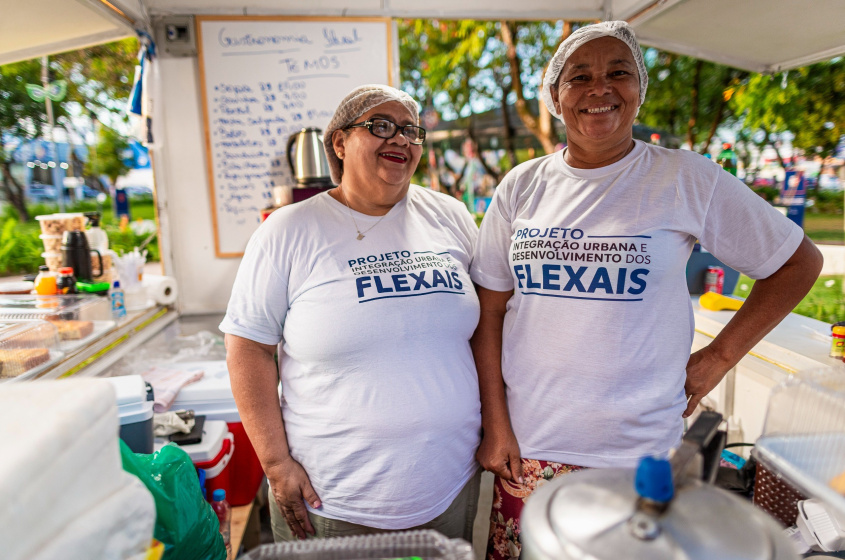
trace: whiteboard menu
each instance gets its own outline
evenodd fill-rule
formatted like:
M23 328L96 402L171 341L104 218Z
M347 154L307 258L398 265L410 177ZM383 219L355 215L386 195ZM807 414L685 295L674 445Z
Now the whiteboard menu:
M391 22L386 18L310 18L198 16L196 20L198 53L205 125L205 137L216 256L221 257L241 257L250 237L260 223L260 210L271 204L273 185L294 185L286 152L289 136L306 127L325 129L341 99L355 87L370 83L393 84Z

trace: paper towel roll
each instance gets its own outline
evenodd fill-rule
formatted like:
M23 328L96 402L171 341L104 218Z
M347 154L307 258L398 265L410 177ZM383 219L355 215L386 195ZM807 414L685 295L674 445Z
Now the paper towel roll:
M174 277L145 274L143 277L142 284L146 291L148 297L160 305L170 305L176 302L177 296L177 285Z

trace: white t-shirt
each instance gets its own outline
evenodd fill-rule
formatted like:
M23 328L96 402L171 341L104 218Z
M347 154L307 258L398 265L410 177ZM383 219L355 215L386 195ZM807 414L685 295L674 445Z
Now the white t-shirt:
M735 178L698 154L637 143L633 151L617 163L598 169L578 169L567 166L560 152L524 163L510 172L498 187L481 227L470 275L477 284L491 290L515 292L508 305L504 323L502 366L511 420L523 457L591 467L631 467L644 455L665 453L680 441L685 403L684 384L694 329L694 319L685 276L686 264L695 240L728 265L756 279L771 275L796 251L804 232Z
M443 513L478 468L474 456L480 440L480 406L476 371L469 343L479 318L479 304L468 271L478 229L463 205L451 197L412 185L407 196L382 218L351 212L365 238L359 242L349 209L325 193L274 212L250 239L234 285L222 331L266 344L281 344L282 411L291 455L303 466L322 504L317 515L378 528L401 529L423 524Z

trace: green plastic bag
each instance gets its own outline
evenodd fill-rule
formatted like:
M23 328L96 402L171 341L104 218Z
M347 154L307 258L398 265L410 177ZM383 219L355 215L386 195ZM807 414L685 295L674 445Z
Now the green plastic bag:
M219 521L214 511L202 496L196 470L189 456L181 449L173 445L166 445L160 451L149 454L134 454L121 439L121 453L124 470L138 477L153 494L157 517L153 536L165 545L163 560L226 560L227 552L223 539L219 531Z

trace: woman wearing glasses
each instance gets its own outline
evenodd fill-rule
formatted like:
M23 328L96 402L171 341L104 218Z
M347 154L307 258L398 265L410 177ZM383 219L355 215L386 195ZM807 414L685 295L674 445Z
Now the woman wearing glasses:
M275 540L337 536L424 527L470 540L478 493L478 467L473 455L479 443L480 409L476 371L468 342L479 319L479 302L467 273L478 229L460 201L409 183L422 154L425 130L420 127L416 102L407 94L386 86L370 85L354 89L340 104L325 132L325 146L336 189L274 212L250 239L221 328L227 335L228 361L233 390L242 420L261 461L272 490L271 509ZM280 342L279 363L282 391L280 408L274 354Z

